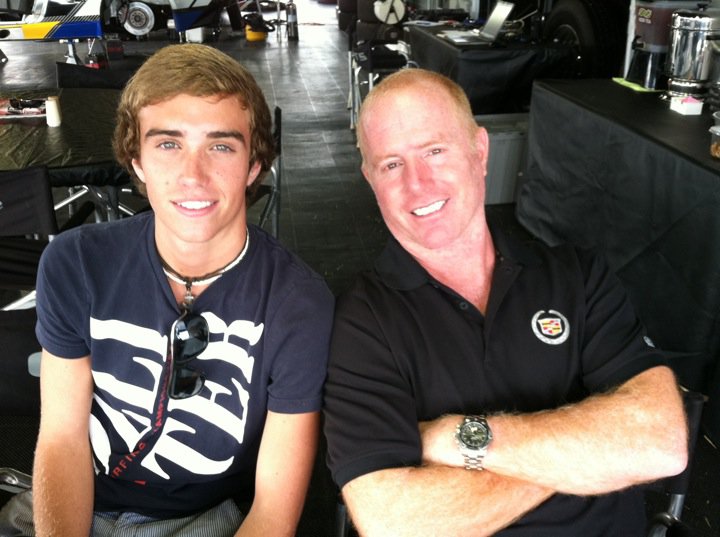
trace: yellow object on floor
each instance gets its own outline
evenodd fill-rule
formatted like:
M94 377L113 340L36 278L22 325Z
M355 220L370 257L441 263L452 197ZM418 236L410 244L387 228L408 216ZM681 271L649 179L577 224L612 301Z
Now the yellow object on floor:
M249 42L265 41L267 36L267 32L257 31L253 30L249 25L245 27L246 40Z

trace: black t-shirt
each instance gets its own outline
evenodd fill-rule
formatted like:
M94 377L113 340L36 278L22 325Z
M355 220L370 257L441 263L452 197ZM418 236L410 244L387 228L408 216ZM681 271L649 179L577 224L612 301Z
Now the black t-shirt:
M471 303L433 279L393 238L372 271L361 276L353 288L338 299L325 400L325 430L328 442L328 464L339 488L358 476L381 469L421 464L421 444L416 423L450 413L532 412L571 403L620 384L650 367L666 364L661 354L649 344L644 331L619 282L600 257L568 247L550 249L540 244L518 244L494 232L498 254L486 315L482 315ZM640 535L644 526L643 498L635 491L589 498L558 494L500 534L513 536Z
M232 497L248 500L253 497L257 456L268 411L285 414L316 412L321 408L334 299L322 278L260 228L249 226L249 245L242 261L215 281L194 301L193 312L205 318L209 329L208 346L188 366L203 373L205 382L199 394L186 399L167 399L169 332L180 313L154 245L154 215L148 212L120 221L83 226L57 236L43 253L38 280L38 340L50 353L67 359L91 355L94 387L89 431L95 466L95 509L99 511L131 511L159 517L176 517L208 508Z

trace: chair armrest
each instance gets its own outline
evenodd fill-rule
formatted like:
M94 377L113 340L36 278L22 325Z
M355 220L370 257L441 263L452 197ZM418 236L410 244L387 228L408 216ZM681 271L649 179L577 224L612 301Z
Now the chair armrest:
M32 488L32 477L27 474L11 468L0 468L0 489L13 493L19 493Z

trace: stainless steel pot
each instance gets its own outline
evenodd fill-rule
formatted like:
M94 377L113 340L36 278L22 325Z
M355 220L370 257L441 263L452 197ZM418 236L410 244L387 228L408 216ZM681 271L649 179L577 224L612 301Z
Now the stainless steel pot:
M670 41L665 67L668 78L668 90L670 94L691 95L702 95L713 81L713 77L718 73L717 64L720 58L720 9L706 9L702 10L679 10L672 14Z

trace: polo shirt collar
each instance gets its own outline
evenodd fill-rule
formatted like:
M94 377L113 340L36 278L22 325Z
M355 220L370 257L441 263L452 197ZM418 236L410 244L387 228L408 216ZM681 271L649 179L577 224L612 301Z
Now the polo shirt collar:
M374 263L375 270L384 284L393 289L407 291L435 281L421 265L406 251L394 237L391 235L384 249ZM500 255L498 261L504 263L509 263L513 265L526 266L539 263L539 258L528 245L506 234L491 224L490 230L496 250Z

